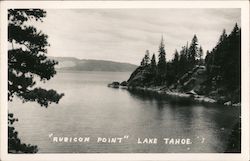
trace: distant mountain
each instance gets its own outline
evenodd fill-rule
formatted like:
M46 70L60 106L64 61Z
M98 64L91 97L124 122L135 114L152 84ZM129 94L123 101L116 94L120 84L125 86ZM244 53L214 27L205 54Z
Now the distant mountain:
M137 67L137 66L132 64L126 63L117 62L102 60L84 59L79 59L72 57L50 57L50 58L58 61L59 63L56 67L57 69L62 70L81 71L108 71L121 72L132 71L136 69Z

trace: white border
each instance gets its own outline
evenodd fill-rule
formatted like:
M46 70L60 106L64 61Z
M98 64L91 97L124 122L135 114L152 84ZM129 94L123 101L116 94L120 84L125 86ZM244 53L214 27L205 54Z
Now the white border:
M41 161L50 160L64 160L62 161L71 160L204 160L231 160L229 161L249 160L249 2L247 1L172 1L70 1L3 1L0 3L1 7L1 44L1 95L1 149L1 153L0 160L43 160ZM89 153L75 154L7 154L7 111L8 113L7 104L7 48L7 8L34 8L55 9L73 9L84 8L93 9L116 8L191 8L241 8L242 50L242 57L241 61L242 65L242 111L241 109L242 117L242 142L241 154L210 153L146 153L120 153L122 154L114 153L105 153L91 154Z

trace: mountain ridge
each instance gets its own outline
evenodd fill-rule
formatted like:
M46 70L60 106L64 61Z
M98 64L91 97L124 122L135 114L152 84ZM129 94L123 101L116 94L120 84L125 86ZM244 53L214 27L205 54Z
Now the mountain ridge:
M64 70L69 71L67 70L78 71L112 71L123 72L132 71L137 68L137 66L133 64L129 63L112 61L106 60L88 59L80 59L73 57L50 57L48 58L53 59L59 62L59 64L55 67L60 70Z

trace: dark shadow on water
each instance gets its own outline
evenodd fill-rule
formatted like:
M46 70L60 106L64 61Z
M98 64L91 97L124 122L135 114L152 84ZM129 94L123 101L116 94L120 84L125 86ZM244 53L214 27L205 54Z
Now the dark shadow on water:
M167 103L173 105L173 106L177 105L175 106L181 105L179 106L186 105L192 105L194 102L188 98L182 98L174 97L166 95L159 94L154 92L145 91L137 90L129 90L129 94L133 97L135 97L139 99L144 100L154 101L161 102L165 104Z
M164 108L169 108L168 112L171 112L172 116L176 115L181 116L186 119L183 123L185 127L189 127L196 117L197 114L202 114L204 120L208 121L215 129L215 137L217 137L221 140L224 145L220 145L223 147L215 147L218 151L228 153L241 153L241 129L240 116L241 112L240 108L236 107L227 107L222 105L214 104L202 104L194 102L188 98L181 98L164 95L153 92L144 91L138 90L129 90L128 94L129 93L131 97L139 99L143 101L148 101L152 103L152 106L156 105L157 109L157 115L162 118Z
M191 128L193 120L194 122L195 117L195 112L194 108L196 108L191 100L187 98L183 98L173 97L152 92L137 90L129 90L129 93L131 97L139 99L143 101L147 101L152 103L152 107L157 109L157 115L159 119L163 117L165 115L164 112L168 111L168 115L178 122L182 122L183 127L190 128ZM174 128L176 127L171 127Z
M228 143L226 148L225 153L240 153L241 151L241 122L237 122L233 127L232 131L231 129L231 134L229 136Z

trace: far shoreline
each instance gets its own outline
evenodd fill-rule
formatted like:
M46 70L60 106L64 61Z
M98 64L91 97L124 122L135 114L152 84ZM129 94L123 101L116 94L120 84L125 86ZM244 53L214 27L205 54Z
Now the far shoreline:
M57 69L56 71L59 73L74 73L89 72L99 72L112 73L112 72L115 73L130 73L133 71L103 71L99 70L101 71L94 70L96 71L84 70L63 70Z

